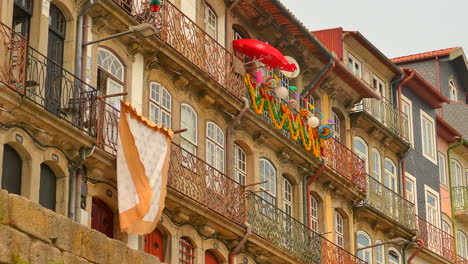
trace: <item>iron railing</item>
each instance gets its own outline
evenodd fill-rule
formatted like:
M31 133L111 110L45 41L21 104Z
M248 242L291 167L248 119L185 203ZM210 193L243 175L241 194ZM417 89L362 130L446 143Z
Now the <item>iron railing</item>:
M96 104L95 115L96 117L94 126L96 127L96 145L100 148L115 156L117 153L117 146L118 126L120 115L120 111L108 103L103 99L99 99Z
M455 211L461 211L468 210L468 187L462 186L456 186L458 187L453 187L453 192L454 198L453 196L454 207Z
M455 249L454 240L453 236L445 232L441 229L434 225L428 222L424 219L418 216L416 216L420 233L420 237L425 243L426 248L438 255L453 263L456 261L455 254Z
M192 154L175 144L171 144L171 150L168 186L185 196L197 202L232 221L241 225L245 223L247 215L245 187L241 185L221 172L217 170Z
M240 99L245 95L245 87L242 76L235 72L234 67L244 67L240 64L234 65L237 59L212 37L187 16L173 5L170 1L162 1L160 9L157 13L151 12L149 8L149 1L141 0L112 0L131 16L141 23L148 23L154 26L157 30L157 34L161 39L196 66L207 74L230 93Z
M366 173L365 162L361 159L352 151L343 144L334 138L327 139L329 140L324 140L323 149L323 155L327 161L327 166L329 167L348 180L354 184L355 186L363 191L366 191Z
M12 89L21 93L24 93L24 87L26 63L27 43L27 39L4 24L0 22L0 82Z
M363 98L361 102L355 105L353 112L357 112L364 111L372 116L391 131L393 133L406 141L410 140L409 139L409 135L408 118L406 114L402 112L397 108L390 102L384 98L380 100L369 98Z
M458 264L468 264L468 259L463 258L465 257L457 256L457 259L455 263Z
M254 233L270 242L306 263L327 263L350 264L362 264L367 263L326 239L283 211L278 208L273 204L263 199L252 192L249 192L247 197L248 201L248 221L251 226Z
M370 206L382 214L408 229L412 230L416 229L414 214L415 215L415 205L409 201L380 182L369 175L367 175L367 184L366 199L360 202L361 205Z

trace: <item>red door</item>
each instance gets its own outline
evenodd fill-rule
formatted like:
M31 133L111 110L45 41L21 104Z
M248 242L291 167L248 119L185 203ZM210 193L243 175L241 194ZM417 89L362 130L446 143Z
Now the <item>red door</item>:
M93 197L92 200L92 211L91 218L92 216L91 228L96 230L104 234L109 238L113 238L113 213L111 209L102 201L97 198Z
M219 264L217 257L212 253L208 251L206 251L205 254L205 264Z
M159 258L161 262L164 261L164 239L162 233L157 229L156 229L151 233L146 235L145 238L145 252L153 255Z

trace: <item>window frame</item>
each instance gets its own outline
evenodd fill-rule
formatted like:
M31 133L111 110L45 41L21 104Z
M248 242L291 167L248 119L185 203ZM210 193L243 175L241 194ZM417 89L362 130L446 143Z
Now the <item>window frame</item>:
M341 120L338 113L336 111L332 110L332 114L333 120L335 124L334 128L334 132L333 136L337 141L341 143L342 138L341 137Z
M319 204L317 199L311 194L310 195L310 229L311 229L317 233L319 233ZM315 214L314 212L315 210Z
M440 209L441 211L440 198L440 194L436 191L430 187L426 185L424 185L424 190L425 198L424 196L426 215L426 221L431 224L439 228L440 228L441 220L441 214ZM428 195L429 194L435 197L435 207L436 205L435 212L435 218L434 218L437 222L435 223L431 222L428 216L428 198L427 200Z
M361 78L362 76L362 65L361 61L360 61L353 55L349 52L348 53L348 69L355 75ZM359 65L359 73L356 73L356 65ZM352 63L352 68L350 68L350 63Z
M422 152L423 156L432 162L437 165L437 149L436 140L435 123L434 119L421 109L420 109L421 131L421 135L422 145L421 143ZM429 124L431 128L430 135L430 142L432 146L432 153L426 153L425 149L426 147L426 141L425 136L429 136L424 134L424 124L426 120Z
M345 223L344 218L339 211L335 210L335 214L334 219L335 219L334 223L335 239L335 244L344 249L345 243L345 234L344 229ZM340 230L341 228L341 232Z
M293 215L293 201L294 197L293 184L287 178L283 176L283 209L285 213L292 217ZM289 199L286 197L289 196ZM289 191L288 189L289 187Z
M403 95L401 96L402 102L401 111L406 114L403 110L404 109L404 105L405 103L408 107L408 111L410 111L407 113L408 123L408 140L410 141L411 147L412 148L414 148L414 143L413 120L412 101Z
M417 188L417 179L413 176L407 172L405 170L405 177L414 183L414 192L413 197L414 201L409 200L406 196L405 198L414 204L415 210L416 215L418 215L418 205L417 200L418 202L417 193L418 195ZM407 195L408 196L408 190L406 193Z
M455 187L464 186L465 184L463 180L463 167L459 161L457 159L453 158L451 159L452 171L452 183L453 187ZM458 171L460 172L460 174L456 173ZM459 170L456 170L457 167Z
M372 154L372 171L371 173L373 178L382 183L382 164L381 155L377 148L372 148L371 152ZM375 167L376 163L374 158L374 154L375 152L378 156L378 177L379 178L375 177L376 170L375 172Z
M384 255L385 250L385 246L384 245L380 245L375 247L375 256L376 264L384 264L385 262L385 253ZM379 244L383 243L383 241L379 239L378 238L375 242L376 245ZM381 260L378 260L378 255L380 254L381 256Z
M369 248L361 250L358 251L359 248L362 248L372 246L372 239L368 233L362 230L359 230L356 234L356 255L361 259L365 261L369 264L372 264L373 262L373 249L371 248ZM359 236L361 235L368 240L368 245L363 245L359 243ZM369 260L367 260L366 256L366 252L368 254L369 258ZM361 257L361 251L363 255Z
M449 99L453 101L458 101L458 97L457 88L455 82L453 78L450 78L448 82L449 92Z
M391 158L387 157L385 157L384 160L384 185L396 193L399 193L399 185L398 178L397 174L398 174L396 165L395 164ZM391 188L391 186L387 185L387 174L392 176L391 178L395 180L395 189ZM394 169L394 174L392 174L387 170L387 166L386 165L387 161L391 164ZM390 184L391 182L389 181L388 183ZM390 178L389 179L390 181Z
M218 39L218 16L214 9L209 5L205 3L205 14L204 18L205 26L205 30L209 36L216 40ZM211 24L209 20L213 18L214 18L214 24ZM214 36L210 34L210 30L213 31L214 31Z
M188 237L187 237L184 236L179 238L179 249L178 247L179 253L179 258L178 256L179 262L177 263L182 264L192 264L196 263L195 260L195 247ZM181 259L181 255L184 254L184 256L190 259L188 261L185 259ZM189 250L189 252L184 251L182 248L182 247L190 249Z
M369 171L369 148L366 141L360 137L356 136L354 138L354 151L356 155L360 158L364 160L367 174ZM356 141L360 143L364 146L366 153L363 153L356 148Z
M386 83L378 76L374 73L372 75L372 86L374 86L374 80L376 85L381 85L382 91L379 90L379 87L372 87L380 96L381 94L382 99L380 100L384 100L387 97L386 92Z
M197 152L198 144L198 114L195 110L191 105L186 103L182 103L180 107L181 110L180 115L180 127L183 128L187 128L187 132L188 131L192 128L190 128L186 126L186 122L184 122L183 115L184 107L194 114L196 118L194 119L195 121L194 134L194 138L192 139L188 138L188 133L181 133L181 140L180 144L183 149L187 152L196 156ZM193 152L183 147L183 142L186 142L193 147Z
M439 177L440 184L447 185L448 181L447 183L447 161L446 157L443 153L439 152L438 153L438 159Z
M225 134L221 127L212 121L206 121L206 149L205 153L206 161L208 164L222 173L224 173L225 169ZM213 149L215 152L211 154L213 158L213 161L210 161L210 144L213 144ZM209 129L210 125L213 125L213 138L209 134ZM218 154L218 150L222 154L222 158L219 160ZM222 142L219 142L220 137L222 140Z
M442 231L450 235L451 235L451 227L449 223L447 221L443 220L441 222L441 227Z
M398 263L396 263L390 260L390 257L389 260L389 264L401 264L402 262L402 258L401 254L397 249L393 247L389 247L389 248L387 252L388 255L390 255L390 251L392 251L396 253L397 256L398 254Z
M234 146L234 174L235 172L234 178L239 184L244 185L246 184L247 176L247 155L245 151L243 150L241 146L235 143ZM239 168L239 163L242 163L245 169ZM241 154L239 157L239 153Z
M259 160L259 171L260 169L259 177L261 182L267 180L268 182L260 184L260 190L262 190L261 194L261 198L274 205L275 206L277 206L277 174L278 172L276 168L272 162L268 159L262 156ZM265 178L266 175L263 175L261 169L262 165L261 167L260 163L263 162L267 165L268 165L273 169L274 173L274 174L272 178ZM268 183L268 187L273 184L273 190L269 190L271 189L265 187ZM271 200L272 201L268 200L266 195L268 195ZM270 179L274 180L272 181L274 182L270 182Z
M467 235L461 230L459 228L456 232L457 249L456 251L458 256L462 257L466 259L468 258L468 239ZM464 248L463 246L464 243Z
M170 129L172 126L172 96L168 89L159 83L155 81L151 81L150 83L149 104L148 110L149 114L148 115L149 119L157 124L161 124L165 127ZM152 106L158 109L158 120L153 120L151 113L151 108ZM155 86L159 86L159 96L158 100L152 97L153 91L153 87ZM165 93L170 96L169 97L169 108L166 106L164 106L164 93ZM163 112L168 115L169 119L169 124L164 124L163 119Z

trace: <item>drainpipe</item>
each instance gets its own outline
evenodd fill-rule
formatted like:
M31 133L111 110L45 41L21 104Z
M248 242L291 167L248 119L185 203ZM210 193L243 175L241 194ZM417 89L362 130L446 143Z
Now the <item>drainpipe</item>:
M329 61L322 69L318 74L311 82L311 83L304 88L305 98L307 98L314 93L314 91L318 88L328 75L332 72L336 65L336 61L334 57L332 56Z
M230 45L230 44L232 40L231 34L232 32L231 27L232 29L231 20L231 12L236 5L241 1L239 0L234 0L234 2L231 2L226 11L225 26L225 44L226 48L228 51L232 51L232 45Z
M251 229L251 225L247 223L243 223L246 225L247 229L246 233L240 242L229 255L229 264L234 264L234 259L237 254L239 251L245 244L252 233Z
M455 216L454 197L452 179L451 155L450 154L452 150L460 146L464 145L468 145L468 141L463 138L460 138L460 142L452 146L447 149L448 172L448 178L450 191L451 201L452 221L452 229L454 240L454 245L456 245L457 241L456 240L456 223ZM456 256L456 248L455 246L455 254Z
M80 12L77 19L77 23L76 44L76 52L75 50L76 55L75 62L75 75L80 78L81 78L82 74L82 63L83 57L82 59L83 48L82 43L83 45L83 34L84 28L83 26L84 22L84 17L92 6L94 5L94 0L90 0L86 5Z
M322 165L312 177L307 181L306 185L307 199L306 203L307 207L307 217L306 221L303 222L308 224L307 225L307 226L311 226L310 219L311 214L310 207L310 200L311 196L310 191L310 185L317 180L319 176L323 171L326 167L326 161L324 161L324 162Z
M234 142L232 142L233 140L233 129L239 124L240 124L241 119L245 114L249 108L249 100L245 97L241 98L244 102L244 106L242 110L240 112L230 124L227 129L226 138L227 145L226 148L226 164L227 162L226 170L226 174L229 178L233 176L233 160L232 160L234 155L233 146Z
M423 250L425 246L425 242L421 239L417 239L413 242L419 245L415 252L411 255L407 262L407 264L411 264L412 260ZM405 253L405 250L404 251Z

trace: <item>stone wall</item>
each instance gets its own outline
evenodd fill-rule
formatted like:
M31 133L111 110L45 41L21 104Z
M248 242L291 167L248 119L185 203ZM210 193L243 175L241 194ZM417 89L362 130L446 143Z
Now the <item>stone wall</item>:
M94 263L111 264L155 264L160 263L158 258L140 251L129 248L120 241L108 238L101 233L79 224L61 215L55 213L23 197L8 193L4 190L0 190L0 264L89 264Z

